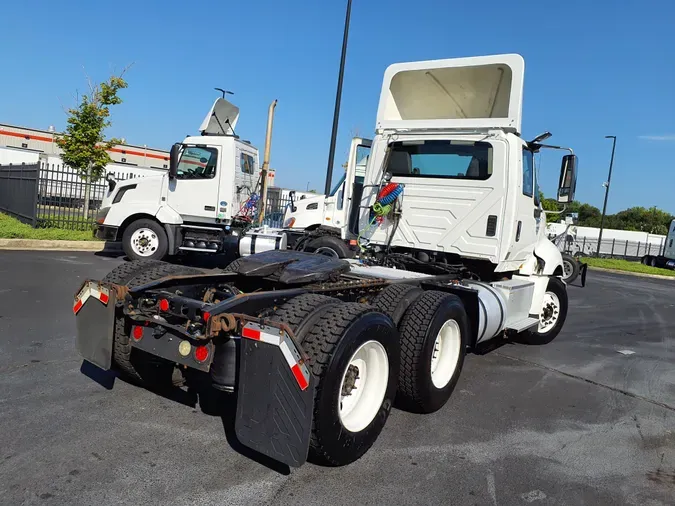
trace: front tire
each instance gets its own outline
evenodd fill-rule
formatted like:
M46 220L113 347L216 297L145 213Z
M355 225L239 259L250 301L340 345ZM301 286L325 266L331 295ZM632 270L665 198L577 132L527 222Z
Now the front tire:
M414 301L404 315L400 325L401 341L401 362L398 400L402 407L414 412L429 413L436 411L446 404L456 385L460 375L466 353L469 325L468 319L463 303L456 295L438 291L427 291Z
M146 259L161 260L167 255L168 249L168 237L163 227L158 223L150 219L141 219L135 221L128 225L124 231L122 238L122 244L124 251L130 260L139 260Z
M567 316L568 306L568 297L565 284L558 277L550 277L548 283L540 312L540 320L537 329L523 332L524 342L537 345L546 344L552 342L562 329Z

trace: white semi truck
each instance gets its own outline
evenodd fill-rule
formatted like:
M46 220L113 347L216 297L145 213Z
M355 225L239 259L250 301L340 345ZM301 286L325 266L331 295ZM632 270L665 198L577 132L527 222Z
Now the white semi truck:
M249 233L242 241L242 231L251 229L254 210L264 196L258 150L248 142L240 139L234 131L239 117L239 108L223 98L217 98L199 129L201 136L187 136L181 143L173 145L169 170L162 174L117 182L113 177L109 177L109 190L105 196L98 214L95 236L108 241L121 241L125 252L130 259L158 260L183 252L215 254L236 251L241 243L246 253L286 247L286 235L261 231L257 244ZM275 101L270 107L268 126L270 131Z
M291 250L268 251L239 258L217 274L152 260L131 261L116 268L102 280L85 280L74 299L78 351L87 361L105 370L115 369L130 381L153 388L182 384L236 393L235 432L240 443L290 466L300 466L308 459L326 465L345 465L358 459L376 442L394 405L420 413L436 412L446 404L461 374L465 355L508 337L531 344L547 344L559 334L567 317L568 301L560 251L547 239L537 196L533 158L542 141L527 142L520 137L524 64L522 57L511 54L394 64L385 71L371 152L366 164L361 197L354 196L347 184L344 191L353 202L349 225L360 242L358 258L344 259ZM564 156L557 199L567 203L574 198L577 158L571 154ZM355 170L357 157L354 151L347 170ZM171 169L175 173L177 160L172 156Z
M669 231L665 241L662 254L658 255L645 255L642 259L643 264L662 268L675 270L675 220L673 220L670 225Z

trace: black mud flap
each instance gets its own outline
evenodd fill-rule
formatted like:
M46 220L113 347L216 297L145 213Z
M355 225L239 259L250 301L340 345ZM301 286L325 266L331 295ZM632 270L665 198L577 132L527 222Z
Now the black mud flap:
M241 443L273 459L293 467L299 467L306 461L308 452L313 409L314 385L306 365L301 365L307 379L306 383L299 377L297 360L293 369L290 364L301 357L289 341L287 348L258 340L242 338L240 342L240 361L238 381L238 394L235 427L235 433Z
M579 263L580 272L581 280L581 286L585 288L586 282L586 277L588 268L588 264L583 263Z
M77 340L77 351L84 359L104 370L111 370L113 337L115 319L115 305L116 301L115 290L108 285L95 281L86 280L75 297L73 309L76 318Z

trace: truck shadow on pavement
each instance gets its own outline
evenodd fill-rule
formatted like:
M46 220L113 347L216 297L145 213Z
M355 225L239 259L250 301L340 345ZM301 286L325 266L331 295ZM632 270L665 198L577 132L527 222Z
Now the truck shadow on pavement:
M220 418L226 439L232 449L243 456L256 462L282 475L290 475L290 469L287 465L279 462L244 445L238 440L235 430L235 420L237 405L237 392L231 393L220 391L212 387L209 376L202 373L195 373L185 378L185 385L166 388L146 388L151 392L166 399L194 409L199 408L203 414ZM105 371L83 359L80 369L80 372L108 390L113 390L115 381L119 380L137 387L137 386L111 371Z

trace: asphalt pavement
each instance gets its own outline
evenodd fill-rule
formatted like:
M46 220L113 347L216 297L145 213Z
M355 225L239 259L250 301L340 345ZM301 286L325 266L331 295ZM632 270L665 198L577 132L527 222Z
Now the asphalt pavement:
M0 251L0 504L135 505L379 504L536 505L671 505L675 503L675 282L589 271L587 287L569 287L570 309L566 326L557 339L545 347L509 344L482 356L469 355L454 396L442 410L430 415L416 415L394 410L374 447L361 460L343 468L326 468L308 464L287 474L243 455L227 435L228 420L118 381L110 391L82 374L75 346L75 322L72 313L73 294L85 278L100 278L123 260L88 253Z

